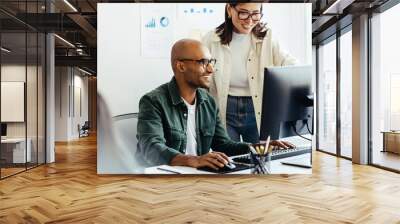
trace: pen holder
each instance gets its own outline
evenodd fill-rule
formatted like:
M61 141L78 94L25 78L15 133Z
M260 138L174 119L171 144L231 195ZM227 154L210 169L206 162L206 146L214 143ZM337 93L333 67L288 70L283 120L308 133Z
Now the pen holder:
M253 174L270 174L271 172L270 166L271 160L271 153L267 150L269 149L262 148L265 147L265 144L259 143L256 144L252 144L252 148L256 149L256 153L252 152L250 152L250 156L252 164L254 164L254 167L252 171Z

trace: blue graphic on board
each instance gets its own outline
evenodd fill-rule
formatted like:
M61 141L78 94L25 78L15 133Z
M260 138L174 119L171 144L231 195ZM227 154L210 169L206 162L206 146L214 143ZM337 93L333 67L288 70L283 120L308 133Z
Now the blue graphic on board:
M184 13L193 14L191 13L202 14L212 14L214 11L215 10L211 9L205 7L203 8L190 8L189 10L187 9L184 10Z
M167 27L169 24L169 19L166 17L161 17L160 22L161 27Z
M155 20L153 17L150 21L145 24L145 27L150 28L156 28L156 25Z
M170 19L169 21L168 17L162 16L159 21L159 26L163 28L168 26L170 23ZM158 27L158 23L155 22L157 21L153 18L145 24L145 27L148 28L156 28Z

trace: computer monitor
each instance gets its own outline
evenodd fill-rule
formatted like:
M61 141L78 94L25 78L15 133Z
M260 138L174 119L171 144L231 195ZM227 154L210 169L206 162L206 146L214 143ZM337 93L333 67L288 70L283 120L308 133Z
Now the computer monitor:
M1 135L2 137L6 137L7 135L7 124L5 123L1 123Z
M269 135L272 139L279 139L287 137L299 135L312 134L313 120L313 94L311 89L312 81L312 66L286 66L284 67L279 67L265 68L263 88L262 114L260 132L260 140L266 140Z

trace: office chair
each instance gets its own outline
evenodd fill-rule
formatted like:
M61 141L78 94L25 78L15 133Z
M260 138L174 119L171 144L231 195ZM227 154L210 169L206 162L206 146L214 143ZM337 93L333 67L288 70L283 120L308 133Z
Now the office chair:
M88 133L90 128L89 121L85 121L85 122L80 128L80 125L78 124L79 138L82 137L86 137L90 134Z

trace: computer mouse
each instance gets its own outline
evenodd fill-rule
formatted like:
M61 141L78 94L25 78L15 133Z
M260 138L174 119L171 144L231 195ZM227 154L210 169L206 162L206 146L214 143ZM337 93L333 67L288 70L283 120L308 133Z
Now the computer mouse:
M236 167L236 165L231 162L228 162L225 166L229 168L230 169L235 169Z

